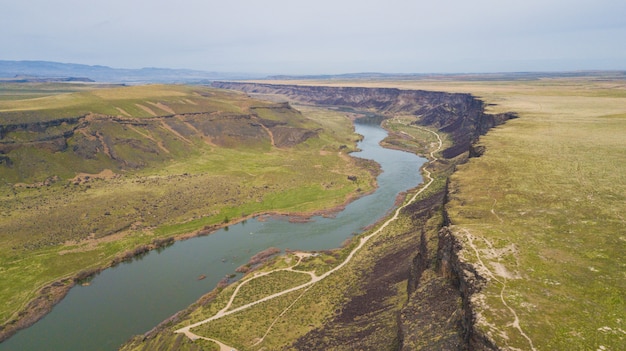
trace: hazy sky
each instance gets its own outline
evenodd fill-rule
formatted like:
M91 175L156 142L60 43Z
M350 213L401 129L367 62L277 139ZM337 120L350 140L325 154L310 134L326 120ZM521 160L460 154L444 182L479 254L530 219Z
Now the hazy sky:
M587 69L626 69L626 0L310 0L0 0L0 60L45 60L110 66L120 68L160 67L276 74L327 74L361 72L410 73L574 70Z

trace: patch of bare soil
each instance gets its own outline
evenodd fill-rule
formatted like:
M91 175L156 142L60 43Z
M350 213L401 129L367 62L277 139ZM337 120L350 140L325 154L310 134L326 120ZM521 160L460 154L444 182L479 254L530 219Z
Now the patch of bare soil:
M106 169L96 174L80 173L74 177L71 181L72 183L79 184L85 183L95 179L108 180L116 178L121 175L114 173L111 169Z
M155 103L151 102L147 102L150 104L154 106L171 114L175 114L176 112L168 106L160 102Z
M117 110L123 115L127 117L133 117L130 114L123 109L119 107L116 107Z
M156 117L157 115L153 110L146 106L141 104L135 104L135 105L143 110L152 116Z

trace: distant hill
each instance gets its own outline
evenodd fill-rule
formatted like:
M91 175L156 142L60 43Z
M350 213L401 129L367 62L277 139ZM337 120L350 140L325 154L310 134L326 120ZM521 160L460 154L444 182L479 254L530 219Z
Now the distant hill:
M591 77L599 79L624 79L626 76L626 71L564 71L562 72L505 72L483 73L408 73L404 74L398 73L385 73L373 72L353 73L329 75L276 75L267 77L268 80L391 80L395 81L406 80L427 80L480 81L519 80L530 80L546 78L587 78Z
M0 80L8 81L23 80L25 76L30 80L60 80L79 77L83 80L92 80L98 82L131 83L185 83L218 80L230 80L260 78L251 74L210 72L185 69L151 68L131 69L121 69L98 65L94 66L87 65L46 61L14 61L0 60Z

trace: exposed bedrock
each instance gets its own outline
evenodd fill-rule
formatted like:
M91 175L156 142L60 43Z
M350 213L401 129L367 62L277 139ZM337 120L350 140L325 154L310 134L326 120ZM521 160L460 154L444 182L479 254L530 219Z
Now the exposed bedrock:
M182 141L186 152L196 148L194 141L206 142L221 147L232 148L244 145L250 147L259 147L269 143L280 148L292 147L318 135L319 131L303 128L284 121L261 118L257 113L263 109L269 109L284 116L295 116L300 113L286 104L278 104L260 107L251 107L248 113L236 114L215 112L189 113L143 118L137 118L91 114L73 118L61 118L50 121L0 125L0 166L11 167L14 163L25 162L23 149L36 150L45 156L61 152L82 160L96 160L101 156L111 159L118 169L134 169L141 168L155 162L182 156L188 152L177 154L170 152L180 149L172 140Z
M399 114L408 114L421 117L418 123L424 126L434 127L450 136L454 144L443 152L443 156L447 158L453 158L468 151L472 156L479 156L484 150L472 148L472 144L476 142L479 136L484 134L491 128L502 123L507 120L516 117L514 113L498 114L485 114L484 109L484 103L469 94L436 92L417 90L403 90L391 88L326 87L315 86L282 85L230 82L213 82L212 86L219 88L237 90L253 94L265 94L282 95L299 102L330 106L342 106L365 110L371 110L389 117Z
M312 345L323 345L327 349L342 349L342 345L358 345L358 349L397 350L499 350L495 344L475 329L475 314L471 307L471 296L482 288L484 280L470 264L462 261L457 254L461 248L461 244L448 227L450 223L445 208L448 189L444 187L428 197L405 208L402 212L411 218L412 229L394 236L397 245L391 245L377 254L377 262L361 278L360 295L348 297L339 313L322 327L310 332L295 343L296 348L307 349ZM515 117L513 113L491 115L484 112L484 103L468 94L460 94L380 88L322 87L222 82L213 82L214 87L237 90L249 93L283 95L294 101L319 105L348 107L377 113L389 118L401 114L419 117L417 124L434 128L447 135L454 143L442 152L443 159L434 167L440 176L450 173L458 163L465 162L468 157L479 157L485 152L484 146L476 144L480 135L484 135L489 129ZM406 302L397 308L381 301L391 301L395 291L390 288L401 281L407 281ZM397 321L384 331L380 330L394 314Z

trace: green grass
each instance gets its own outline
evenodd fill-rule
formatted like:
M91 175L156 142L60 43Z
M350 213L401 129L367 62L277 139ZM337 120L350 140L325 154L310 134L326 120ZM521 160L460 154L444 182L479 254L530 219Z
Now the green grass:
M4 302L0 308L0 321L8 321L46 284L86 269L107 265L116 257L159 238L190 234L207 226L224 224L225 219L233 221L243 216L267 212L306 212L338 206L358 192L372 190L373 178L368 169L371 165L349 158L345 153L354 149L357 138L348 119L340 113L309 108L302 114L282 111L272 118L284 121L289 127L319 130L318 135L294 147L274 148L267 142L254 142L245 147L242 143L229 147L212 145L191 134L184 141L156 123L132 127L101 120L92 121L92 130L117 141L112 144L112 152L129 164L144 164L140 168L124 167L100 151L92 160L70 152L52 152L36 147L25 146L9 154L15 161L12 167L1 165L0 208L0 299ZM16 115L27 122L32 116L60 118L70 111L58 115L65 103L71 111L85 110L102 114L112 112L121 118L129 118L114 108L120 107L128 114L138 112L133 117L149 117L132 107L138 103L160 113L167 112L149 103L162 104L175 111L194 112L220 111L213 118L245 112L252 106L267 106L271 103L249 99L245 95L198 87L174 86L146 86L91 90L75 94L65 93L38 98L37 114L30 114L33 100L0 101L0 124L9 124ZM79 172L96 174L107 168L118 174L117 179L96 179L77 185L69 181ZM31 141L30 131L9 132L6 137L16 141ZM68 142L68 151L75 145L85 145L84 134L76 133ZM10 105L24 109L7 117L6 110ZM53 176L58 176L48 187L36 184ZM357 185L346 178L353 174L361 180ZM20 181L33 185L29 187L15 185ZM171 127L185 128L172 122ZM49 133L61 132L52 128Z
M517 313L521 329L531 340L536 350L595 350L603 346L608 350L622 349L626 341L626 283L624 255L626 251L626 194L626 149L623 144L626 133L626 90L624 81L600 77L571 79L566 78L508 81L459 81L427 80L392 82L317 82L326 85L388 87L470 93L487 102L489 112L517 112L520 117L494 129L480 139L487 151L482 157L472 159L452 176L448 209L457 235L464 245L463 257L480 267L479 256L485 266L500 282L492 279L474 300L474 308L480 315L478 326L502 347L530 349L530 342L513 326L514 316L505 303ZM473 235L478 254L471 248L465 230ZM502 275L509 271L509 278L497 275L497 267Z
M245 305L251 301L255 301L290 288L303 284L311 280L311 277L307 274L288 271L277 271L261 278L255 279L245 283L244 285L239 291L231 306L232 309Z
M488 150L485 154L459 167L451 180L448 210L456 234L463 245L462 258L476 265L480 274L490 280L473 299L472 306L479 315L477 327L503 348L530 349L531 345L538 350L557 350L622 349L625 339L626 283L624 255L626 248L625 216L626 210L626 152L623 139L626 134L626 91L622 83L587 80L540 80L508 82L394 82L367 84L464 92L470 92L481 97L493 112L516 111L520 117L492 130L479 141ZM334 295L331 276L305 294L302 304L312 310L332 310ZM203 331L220 335L236 321L261 321L251 310L248 314ZM284 324L293 327L305 314L295 309L286 315ZM395 146L423 150L427 143L412 144L405 139L388 141ZM296 338L289 331L277 329L275 336L283 341ZM404 125L391 123L387 127L396 132L410 132ZM310 325L320 325L329 314L320 313ZM446 164L438 164L441 175L450 174ZM433 190L445 186L445 177L438 177L438 185ZM267 347L284 344L267 338ZM259 331L246 334L250 341L259 335ZM519 319L519 329L514 326L515 314ZM314 294L313 289L323 289Z
M452 177L450 202L448 208L459 237L464 241L464 258L479 265L478 257L465 237L464 229L473 234L480 258L500 282L492 280L479 295L483 300L475 306L484 318L478 325L499 344L529 350L530 342L511 326L514 317L499 296L502 292L505 303L518 314L521 329L528 335L536 349L584 350L600 348L618 349L625 344L626 286L624 253L626 249L624 214L626 210L626 150L623 139L626 134L626 95L623 88L609 88L600 82L564 82L484 84L474 88L486 101L496 103L493 111L517 111L521 118L510 121L481 138L481 143L488 148L485 154L460 167ZM506 268L510 276L497 275L496 265ZM462 89L472 91L473 86L468 82Z
M405 212L400 217L362 249L347 266L308 288L299 290L262 303L245 310L219 319L193 329L198 335L217 339L240 350L281 349L287 347L313 329L324 327L352 296L360 296L363 283L380 256L396 247L409 244L416 237L409 235L397 235L415 230L415 225ZM397 294L384 300L387 308L377 316L369 316L371 323L362 324L357 321L347 326L350 333L369 333L367 340L359 340L360 344L379 349L389 347L396 342L397 314L406 300L406 280L395 286ZM243 285L234 301L233 309L272 294L309 281L309 275L291 272L279 271L267 276L257 277ZM344 261L357 244L358 240L353 240L341 249L323 252L305 258L294 268L301 271L311 271L321 275ZM240 282L223 289L212 302L201 307L191 307L191 312L184 320L158 335L165 335L183 326L203 320L215 314L225 306ZM427 148L434 139L419 140L419 137L429 137L420 129L389 120L388 127L401 128L417 138L406 143L412 149L432 150ZM294 256L276 257L261 268L261 272L288 267L287 258L293 265ZM427 196L445 186L445 177L439 177L420 198ZM145 344L128 344L125 350L138 349ZM429 222L425 226L436 233L438 225ZM171 344L171 340L164 340L161 346ZM415 119L406 119L402 123L410 122ZM394 142L392 137L388 142Z

